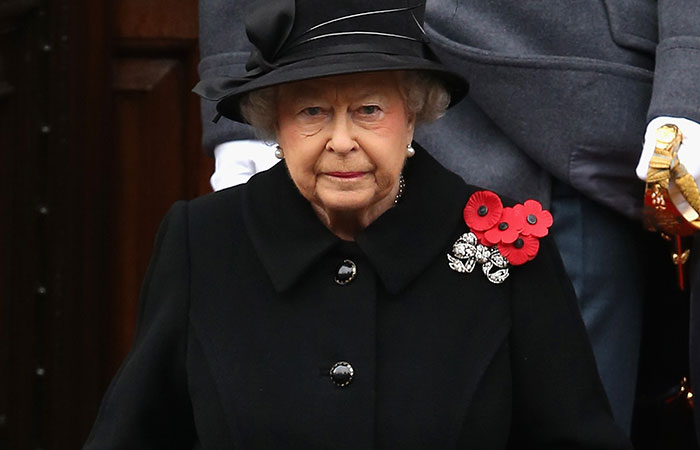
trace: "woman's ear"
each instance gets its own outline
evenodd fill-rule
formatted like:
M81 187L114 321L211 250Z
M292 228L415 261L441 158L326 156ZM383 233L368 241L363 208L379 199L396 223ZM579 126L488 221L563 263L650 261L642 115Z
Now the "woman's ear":
M407 119L408 119L407 128L407 143L405 144L409 145L412 143L415 129L416 118L416 114L414 113L409 113Z

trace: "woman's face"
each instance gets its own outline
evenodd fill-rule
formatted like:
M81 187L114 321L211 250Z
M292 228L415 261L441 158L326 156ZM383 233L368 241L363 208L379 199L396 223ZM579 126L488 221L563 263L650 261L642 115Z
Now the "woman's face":
M302 81L279 86L277 97L277 140L283 151L291 177L304 197L327 213L356 211L360 212L383 206L390 207L398 189L398 181L407 153L407 146L412 140L415 120L408 115L398 85L397 74L393 72L370 73L345 75Z

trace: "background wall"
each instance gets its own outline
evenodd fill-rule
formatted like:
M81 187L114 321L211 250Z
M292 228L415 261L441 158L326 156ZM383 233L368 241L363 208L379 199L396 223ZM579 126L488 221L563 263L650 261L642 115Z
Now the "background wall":
M136 314L138 293L159 221L173 201L209 192L208 179L213 164L200 150L199 100L189 91L197 79L197 0L0 0L0 449L75 449L81 446L88 433L104 390L130 346Z

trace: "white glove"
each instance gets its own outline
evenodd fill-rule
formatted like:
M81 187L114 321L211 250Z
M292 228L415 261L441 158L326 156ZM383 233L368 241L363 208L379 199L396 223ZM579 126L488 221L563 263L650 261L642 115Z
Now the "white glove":
M222 143L214 148L215 164L215 170L210 179L211 186L216 191L247 182L252 175L270 168L280 161L274 156L275 143L269 144L255 140L239 140Z
M642 154L635 172L642 181L646 181L650 160L655 150L656 138L656 130L666 124L676 125L682 134L682 141L678 153L678 160L695 179L697 183L700 178L700 124L691 120L683 118L661 116L655 118L648 124L645 136ZM699 215L686 201L673 179L669 185L668 191L673 203L686 220L691 221L698 219Z

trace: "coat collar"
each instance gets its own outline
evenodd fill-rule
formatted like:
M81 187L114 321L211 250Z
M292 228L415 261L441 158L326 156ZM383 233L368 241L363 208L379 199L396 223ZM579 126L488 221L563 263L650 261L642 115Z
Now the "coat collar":
M368 258L388 292L396 295L413 279L440 253L446 251L457 236L457 228L462 218L462 209L471 191L459 177L443 167L416 144L416 156L408 161L404 170L406 185L403 197L399 204L386 212L356 237L357 245ZM320 222L309 203L298 191L289 175L285 164L279 164L268 171L255 176L245 185L242 207L248 233L275 288L279 293L289 288L325 253L342 242Z

